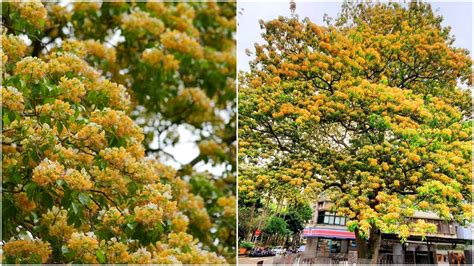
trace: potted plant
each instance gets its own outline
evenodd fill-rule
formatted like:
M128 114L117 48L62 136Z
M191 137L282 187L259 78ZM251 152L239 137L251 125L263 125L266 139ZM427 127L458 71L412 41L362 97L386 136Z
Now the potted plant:
M246 241L242 241L240 244L239 251L239 255L243 255L246 254L247 251L253 248L254 244L251 242Z

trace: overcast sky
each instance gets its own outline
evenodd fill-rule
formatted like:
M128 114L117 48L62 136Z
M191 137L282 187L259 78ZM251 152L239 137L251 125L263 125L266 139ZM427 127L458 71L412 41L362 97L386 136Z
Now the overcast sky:
M245 50L249 49L253 52L255 42L262 43L261 30L258 21L259 19L268 20L276 18L279 16L290 16L289 4L290 0L273 1L275 2L238 1L238 70L243 70L245 71L249 69L248 62L252 59L245 54ZM472 22L473 4L469 1L449 2L429 1L432 5L434 11L444 17L443 25L453 27L451 32L456 38L455 45L459 47L470 49L472 55ZM301 19L307 17L317 24L324 25L323 18L324 14L328 14L331 17L336 17L340 11L342 1L317 1L319 2L300 1L296 0L296 13Z

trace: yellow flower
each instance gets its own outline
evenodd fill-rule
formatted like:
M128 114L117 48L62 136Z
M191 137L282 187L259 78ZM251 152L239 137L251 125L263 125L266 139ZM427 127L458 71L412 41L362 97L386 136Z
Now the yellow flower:
M24 103L23 94L20 92L15 88L10 86L6 87L1 86L1 90L2 106L3 106L13 111L22 111L24 108Z
M40 29L44 27L47 17L47 11L46 9L40 1L35 1L25 2L21 1L23 2L16 3L13 5L19 12L21 17L31 25L38 29Z
M152 254L144 248L139 248L136 252L132 253L130 257L130 263L135 264L151 264L152 260Z
M166 70L178 70L179 68L179 61L175 59L174 55L168 54L164 54L163 52L156 48L152 48L150 49L146 49L142 54L142 60L146 63L157 68L163 67Z
M182 53L189 54L196 58L203 58L203 49L201 45L194 39L184 33L174 30L172 31L168 31L161 35L160 39L165 49L178 51Z
M235 217L236 213L236 204L235 197L221 197L217 200L217 204L222 207L224 207L224 216L227 217Z
M111 240L107 242L107 246L106 253L107 263L127 263L130 261L131 257L128 251L128 247L125 243L118 242L116 238L112 238Z
M32 263L36 262L28 260L34 255L40 258L42 263L46 263L48 260L52 252L49 242L44 242L40 240L21 239L19 240L11 240L6 243L3 247L4 252L3 256L10 256L14 257L16 263Z
M28 212L33 210L36 208L36 204L34 201L30 201L28 198L26 193L24 192L14 194L15 202L22 211Z
M142 223L149 226L152 226L162 220L163 212L160 207L159 208L156 204L150 203L148 204L140 207L138 206L134 208L135 216L135 221Z
M377 166L378 164L377 159L371 158L368 159L369 165L373 166Z
M61 177L64 171L64 166L55 161L50 161L47 157L33 170L33 174L32 178L33 182L34 182L41 186L45 186L49 184L53 184L55 181Z
M100 8L100 3L96 2L75 2L73 6L73 10L76 12L81 12L98 11Z
M171 247L182 247L187 246L193 244L193 238L192 236L188 234L183 232L178 232L180 233L170 233L168 236L168 242Z
M174 229L178 232L184 232L187 230L189 222L189 218L185 215L181 213L177 213L179 214L175 214L172 220L172 222Z
M74 169L67 169L67 170L64 176L64 179L70 188L80 190L88 190L92 188L93 184L87 172L83 168L80 172Z
M84 263L97 263L96 252L99 247L99 243L96 237L92 231L87 234L76 232L71 235L71 238L67 242L67 246L70 251L75 252L75 256L79 259Z
M156 18L150 16L149 13L142 11L138 9L134 9L130 14L124 14L121 20L122 24L121 28L125 31L137 33L140 36L147 32L153 35L157 35L161 34L164 30L164 25L162 21Z
M97 110L93 112L91 116L90 121L100 125L105 129L113 130L118 137L130 137L134 139L139 142L144 139L141 128L137 126L133 120L122 111L117 111L109 108L105 108L105 109L101 111Z
M68 212L64 209L60 209L54 205L48 212L42 215L41 223L47 226L49 230L49 235L57 237L63 239L67 239L76 231L73 225L69 225L67 221L68 216Z
M105 132L100 125L98 125L92 122L88 124L83 127L76 133L75 138L83 143L84 146L89 147L96 150L100 150L104 148L108 144L106 139Z
M399 187L400 185L400 184L399 180L394 180L394 185L395 187Z
M61 77L60 82L58 86L62 91L62 93L59 98L62 99L68 99L76 103L80 102L82 97L86 94L86 91L84 86L79 79L75 78L69 79L65 77Z
M27 50L27 47L25 43L18 37L11 34L7 35L4 32L2 35L2 49L6 56L8 56L8 61L13 62L11 61L15 62L26 54Z
M46 75L47 65L41 60L40 59L29 56L24 58L20 61L16 63L16 65L15 74L19 75L23 75L28 77L32 79L32 81L36 83Z

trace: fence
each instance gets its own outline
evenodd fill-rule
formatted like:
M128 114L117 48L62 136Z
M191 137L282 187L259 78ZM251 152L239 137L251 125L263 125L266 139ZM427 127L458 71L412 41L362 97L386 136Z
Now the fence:
M347 254L335 254L330 256L324 257L317 256L311 255L306 255L299 253L301 254L292 254L282 255L274 258L274 264L298 265L302 266L313 265L334 265L349 266Z

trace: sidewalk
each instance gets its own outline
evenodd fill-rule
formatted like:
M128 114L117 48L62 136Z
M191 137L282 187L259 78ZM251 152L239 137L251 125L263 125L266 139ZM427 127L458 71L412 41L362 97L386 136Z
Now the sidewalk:
M273 265L273 261L275 257L276 256L266 257L253 257L243 256L239 256L238 259L238 265L257 265L257 262L262 261L264 266L268 266Z

